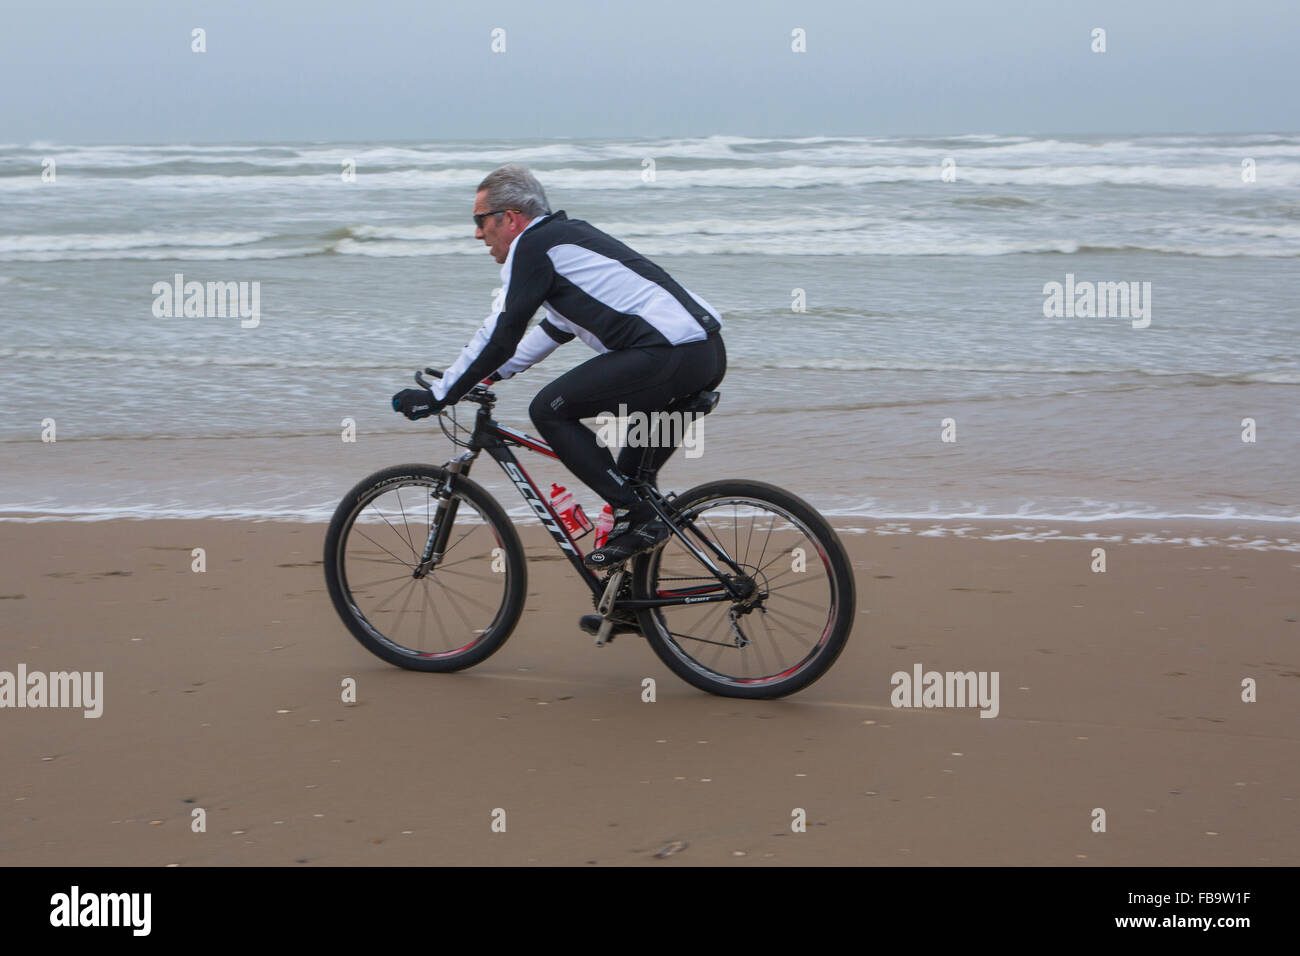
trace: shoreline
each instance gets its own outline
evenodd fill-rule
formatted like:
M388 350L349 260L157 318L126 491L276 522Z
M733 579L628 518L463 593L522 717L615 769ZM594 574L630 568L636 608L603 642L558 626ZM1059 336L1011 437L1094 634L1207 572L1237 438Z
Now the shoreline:
M1017 540L1033 543L1069 541L1142 545L1159 545L1295 552L1300 553L1300 518L1290 521L1269 517L1220 516L1122 517L933 516L925 515L882 517L822 512L839 535L895 535L992 541ZM294 515L233 513L195 516L181 513L150 515L89 514L73 515L44 513L24 514L0 510L0 525L100 525L118 522L133 524L153 522L214 522L326 527L328 518L315 513ZM507 507L507 513L521 533L528 527L537 527L530 510Z

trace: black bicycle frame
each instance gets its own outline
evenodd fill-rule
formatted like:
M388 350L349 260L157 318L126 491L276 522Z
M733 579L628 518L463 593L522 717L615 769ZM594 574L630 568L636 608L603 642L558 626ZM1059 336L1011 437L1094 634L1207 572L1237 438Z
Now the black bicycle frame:
M444 492L449 492L456 475L468 477L470 468L480 451L486 451L501 467L595 597L599 598L605 588L604 582L582 563L582 556L558 515L511 451L517 445L557 460L558 456L545 441L500 424L492 419L490 403L484 402L479 405L472 435L466 444L470 451L444 465L449 474ZM717 594L717 585L696 586L675 591L660 591L656 598L620 600L618 608L656 607L738 600L743 600L747 595L697 547L682 535L679 527L664 506L668 501L646 480L643 466L632 487L647 500L694 554L717 576L723 591ZM440 526L430 540L430 552L439 557L445 549L458 501L445 495L436 520ZM687 527L737 576L744 577L742 569L710 539L688 523Z

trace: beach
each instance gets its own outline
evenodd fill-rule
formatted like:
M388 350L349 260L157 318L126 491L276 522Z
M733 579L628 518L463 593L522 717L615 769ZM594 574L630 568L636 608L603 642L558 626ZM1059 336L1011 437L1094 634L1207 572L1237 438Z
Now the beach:
M0 754L0 859L11 865L830 865L1279 866L1299 863L1300 692L1300 323L1300 134L1240 133L707 136L246 142L0 143ZM349 488L381 468L409 462L440 465L462 452L430 421L395 416L390 399L423 366L448 367L487 318L503 280L472 222L476 183L505 162L532 167L552 206L623 241L721 313L729 363L717 408L659 475L665 493L728 477L769 482L805 499L841 534L856 574L855 626L844 653L820 682L778 702L712 698L681 681L634 635L600 648L576 624L593 602L509 482L484 455L471 476L505 507L529 548L527 609L510 641L491 658L460 674L409 673L372 656L347 631L329 602L321 561L326 523ZM528 404L547 383L595 355L577 341L494 389L498 422L535 435ZM603 503L555 460L519 453L536 486L566 485L594 520ZM64 707L75 673L95 699ZM41 692L18 708L18 684L35 676ZM964 677L970 674L981 704L953 696Z
M321 523L211 520L7 522L0 601L5 670L103 672L101 716L64 707L0 711L0 746L8 769L0 783L0 852L9 865L1004 865L1076 866L1296 865L1300 670L1300 554L1288 529L1249 522L1114 522L1028 526L1014 522L833 521L851 555L857 586L857 622L844 654L821 681L783 701L736 701L702 694L671 675L639 637L625 635L601 649L575 627L590 598L535 522L518 522L530 557L528 606L514 635L494 657L457 675L407 672L372 657L343 628L324 591ZM972 707L893 707L891 676L923 670L997 672L1001 697L994 718ZM1106 547L1106 572L1092 571L1096 546ZM656 680L656 701L642 701L643 679ZM206 570L193 571L193 548L205 548ZM1255 701L1242 701L1244 679L1255 681ZM343 702L345 679L355 680L355 702Z

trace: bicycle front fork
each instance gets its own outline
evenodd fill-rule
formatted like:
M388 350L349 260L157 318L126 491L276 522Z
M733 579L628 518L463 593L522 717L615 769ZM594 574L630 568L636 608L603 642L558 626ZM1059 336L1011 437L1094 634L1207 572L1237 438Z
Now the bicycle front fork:
M414 579L422 578L439 563L446 552L449 538L459 505L459 499L451 494L454 477L459 476L467 477L476 454L470 452L444 465L445 479L437 490L430 493L438 502L420 560L413 573Z

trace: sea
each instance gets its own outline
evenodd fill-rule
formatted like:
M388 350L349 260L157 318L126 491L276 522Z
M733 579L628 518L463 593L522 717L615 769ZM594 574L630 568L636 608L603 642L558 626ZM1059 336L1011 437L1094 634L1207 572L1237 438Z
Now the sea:
M501 276L470 221L476 183L497 165L522 162L538 175L554 209L590 222L654 261L722 313L729 364L718 409L703 424L695 457L677 452L660 484L678 490L714 478L751 477L784 486L833 517L937 524L986 519L1064 522L1270 522L1269 539L1290 548L1300 532L1300 133L1217 135L834 137L78 145L43 142L0 145L0 519L13 521L169 517L325 521L346 490L368 473L403 461L444 462L459 452L432 422L407 422L388 407L419 367L449 365L489 313ZM578 340L498 388L498 420L530 432L527 403L548 380L594 355ZM190 282L243 284L248 314L187 314L161 290ZM486 456L473 472L520 517L528 512ZM565 469L521 451L529 473L577 486ZM577 487L590 514L601 506L589 490Z

